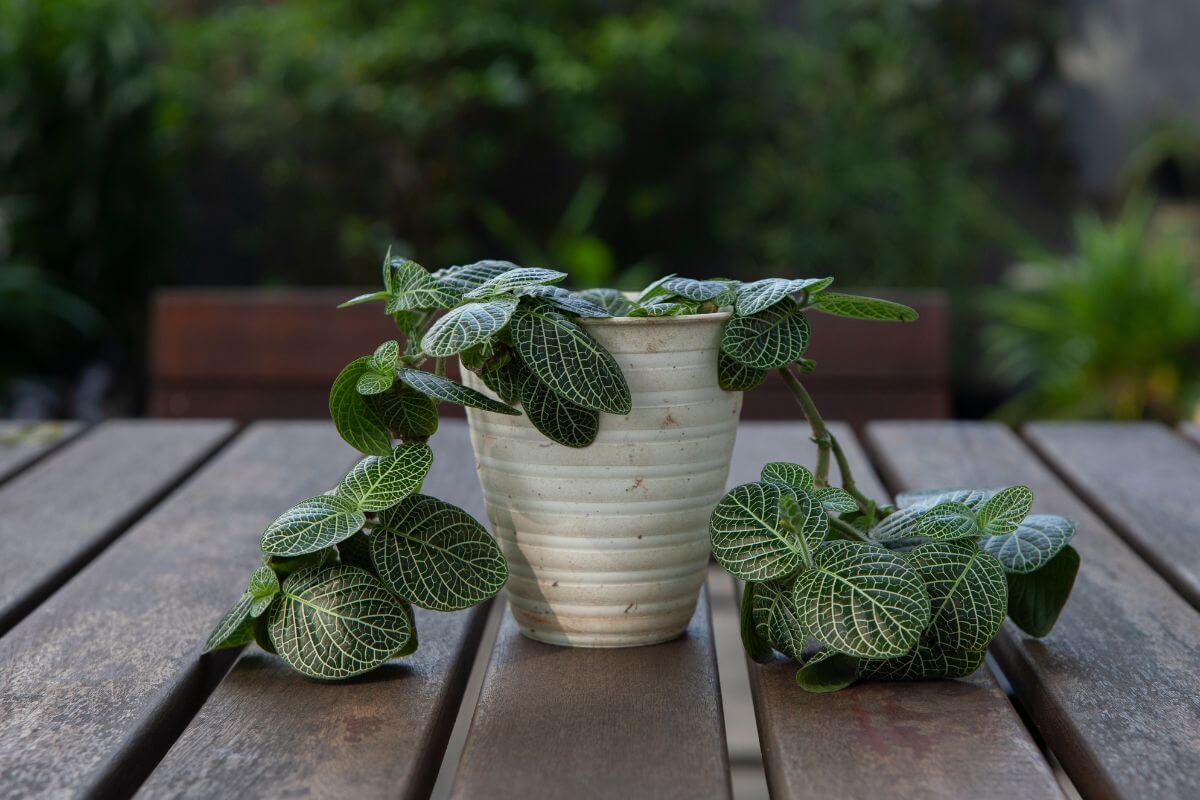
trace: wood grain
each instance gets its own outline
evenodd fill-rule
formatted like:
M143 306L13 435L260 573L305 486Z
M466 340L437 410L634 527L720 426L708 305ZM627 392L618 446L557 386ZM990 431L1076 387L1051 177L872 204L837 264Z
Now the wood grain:
M0 423L0 484L20 471L68 441L82 431L84 426L77 422L35 422L5 421Z
M731 789L720 693L707 594L704 590L690 626L684 637L661 645L607 650L557 647L524 638L510 614L504 616L467 738L451 796L464 799L625 797L629 798L729 798Z
M0 632L4 633L83 566L189 473L233 432L233 423L222 421L196 421L184 423L124 420L103 423L10 481L0 489Z
M359 679L336 684L308 680L290 671L280 660L249 647L138 793L143 797L340 797L426 797L434 782L473 661L487 611L486 605L451 614L416 609L420 646L415 656L396 661ZM434 464L422 491L456 504L483 519L482 500L465 423L443 420L440 432L430 441L435 453Z
M1196 512L1197 493L1200 489L1200 449L1158 423L1064 423L1035 423L1024 428L1024 437L1053 468L1144 560L1156 569L1195 608L1200 609L1200 517Z
M905 683L863 683L833 694L808 694L795 685L796 666L780 658L775 664L759 665L747 659L771 798L839 797L872 799L921 797L1058 798L1062 795L1045 760L1006 697L986 668L966 680ZM744 424L740 427L730 484L757 480L762 464L783 459L814 466L815 450L803 425ZM845 448L859 486L868 496L883 500L888 498L848 426L835 425L831 428Z
M1029 715L1084 797L1195 798L1200 759L1200 616L1116 535L1007 429L997 423L877 423L868 428L868 440L892 489L1028 484L1036 494L1035 511L1067 515L1080 521L1075 543L1083 561L1074 591L1054 631L1042 641L1023 635L1008 622L992 650Z
M260 424L249 429L3 638L0 647L0 798L89 795L103 797L129 793L146 775L227 668L231 658L198 655L209 630L241 591L258 557L259 532L287 505L331 487L355 458L328 424ZM102 460L90 469L104 470Z

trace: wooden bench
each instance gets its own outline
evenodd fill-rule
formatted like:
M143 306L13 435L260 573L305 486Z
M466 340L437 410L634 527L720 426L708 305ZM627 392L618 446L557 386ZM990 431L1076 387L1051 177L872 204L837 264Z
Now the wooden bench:
M713 626L703 600L685 637L663 646L611 651L570 650L532 642L518 635L500 601L454 616L418 611L422 645L417 655L342 685L308 681L257 649L199 657L200 645L257 560L258 533L285 506L330 487L356 457L325 422L260 422L238 432L227 422L144 422L100 424L14 471L0 489L0 604L9 621L0 634L0 797L428 796L436 783L453 797L729 798L732 793ZM1084 560L1074 595L1052 635L1036 641L1007 626L992 649L992 666L963 681L860 685L833 695L807 695L795 686L793 664L748 665L767 785L773 798L1060 797L1067 781L1085 797L1192 798L1200 776L1200 616L1194 596L1199 561L1188 544L1200 537L1189 503L1200 480L1200 446L1169 430L1154 425L1037 424L1018 434L991 423L891 422L869 425L863 449L847 427L837 429L868 491L880 495L920 486L1031 484L1040 511L1069 514L1081 522L1076 544ZM449 420L433 441L437 455L426 489L483 516L465 426ZM739 434L730 484L754 478L763 461L785 458L812 462L811 443L795 423L744 423ZM478 699L466 689L473 664L485 664ZM447 754L458 719L466 744Z
M330 379L347 363L395 335L395 328L376 303L339 310L336 304L363 289L161 289L153 300L150 412L161 417L325 418ZM883 328L815 313L809 315L814 343L810 356L822 366L807 382L819 405L839 409L839 416L855 424L879 417L944 418L950 414L948 310L945 295L938 291L878 292L916 307L923 324ZM774 372L765 385L746 396L745 419L790 419L796 415L795 400ZM455 408L445 412L462 416Z

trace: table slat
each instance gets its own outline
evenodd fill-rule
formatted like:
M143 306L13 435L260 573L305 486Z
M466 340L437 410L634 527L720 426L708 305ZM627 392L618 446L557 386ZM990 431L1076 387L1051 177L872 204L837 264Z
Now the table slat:
M1195 512L1196 493L1200 490L1200 450L1162 425L1147 423L1039 423L1025 427L1025 438L1146 562L1150 563L1193 607L1200 609L1200 519Z
M780 658L771 665L748 663L768 784L773 798L837 797L879 799L897 797L1060 798L1061 793L1048 766L1002 690L985 667L967 680L906 683L868 682L834 694L808 694L795 685L796 666ZM756 480L763 463L786 459L813 467L816 454L803 426L743 423L739 431L731 478L733 484ZM831 426L846 452L862 491L878 500L888 498L848 426Z
M285 506L330 487L355 458L328 424L263 424L253 426L0 640L0 798L125 794L146 775L229 664L230 657L197 657L208 631L244 587L247 575L259 558L258 534ZM92 463L91 471L103 471L104 459Z
M0 489L0 634L9 629L60 586L199 464L234 431L231 421L165 422L124 420L103 423L16 477Z
M1075 544L1083 559L1074 592L1053 632L1042 641L1024 636L1008 622L992 649L1030 716L1084 797L1193 798L1200 763L1200 616L1091 511L1007 429L997 423L876 423L867 432L884 473L893 489L1029 484L1036 496L1035 511L1068 515L1080 521Z
M686 635L661 645L613 649L566 648L537 642L522 636L510 613L505 612L471 725L451 796L465 800L486 797L491 800L582 797L729 798L731 791L722 709L707 593L704 589Z
M0 423L0 482L3 482L57 447L61 446L79 433L84 427L81 423L72 421L60 422L6 421Z
M358 798L427 796L435 780L474 659L487 612L487 605L451 614L416 609L420 646L417 653L358 679L340 683L315 682L293 673L278 659L251 647L238 661L138 793L142 797L253 797L352 796ZM465 422L442 421L440 432L429 442L435 451L434 465L421 490L461 506L479 518L485 519Z

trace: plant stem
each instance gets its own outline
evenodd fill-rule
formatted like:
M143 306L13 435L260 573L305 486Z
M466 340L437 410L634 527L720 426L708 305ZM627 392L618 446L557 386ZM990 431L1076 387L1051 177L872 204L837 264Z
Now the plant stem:
M435 359L434 369L434 373L438 376L445 376L445 369L444 358L439 357Z
M830 524L834 528L850 536L858 541L869 543L872 541L855 527L834 516L829 515Z
M791 370L790 365L777 369L800 405L812 431L812 441L817 444L818 450L815 477L816 488L827 488L830 457L833 439L810 395Z

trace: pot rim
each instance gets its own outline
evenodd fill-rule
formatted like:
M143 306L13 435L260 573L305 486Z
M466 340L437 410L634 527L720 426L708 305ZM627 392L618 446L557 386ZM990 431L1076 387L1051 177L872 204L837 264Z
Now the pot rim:
M716 312L668 317L624 317L586 318L579 320L585 327L600 326L621 326L625 327L643 325L687 325L706 324L719 321L723 323L732 317L732 311L721 310Z

